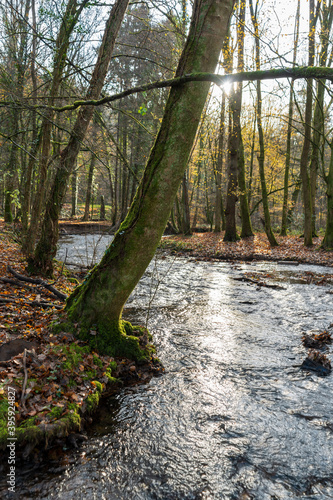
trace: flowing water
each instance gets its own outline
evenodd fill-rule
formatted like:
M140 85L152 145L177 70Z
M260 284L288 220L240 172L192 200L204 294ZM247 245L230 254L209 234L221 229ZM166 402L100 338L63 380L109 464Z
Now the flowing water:
M17 488L23 498L140 500L251 499L320 499L333 498L333 415L332 402L333 376L322 377L299 368L307 353L301 342L302 332L325 330L333 321L332 298L333 287L302 283L299 277L307 271L323 274L333 269L313 266L290 266L271 263L241 264L234 265L220 262L195 262L190 259L160 256L152 263L128 302L125 317L143 325L147 321L167 373L145 385L128 388L105 402L98 414L88 439L79 450L72 453L70 463L61 467L46 465L36 470L32 468L21 471L17 478ZM271 273L270 283L278 284L284 288L267 288L234 279L249 271Z

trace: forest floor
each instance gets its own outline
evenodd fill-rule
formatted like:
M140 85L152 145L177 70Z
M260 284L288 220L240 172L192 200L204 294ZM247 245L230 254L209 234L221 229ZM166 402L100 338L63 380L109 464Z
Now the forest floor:
M14 433L23 456L33 455L39 461L41 448L48 447L48 453L61 454L64 439L68 436L67 443L74 445L85 437L79 430L91 421L91 414L98 404L100 396L118 391L123 385L147 382L153 375L163 373L163 368L154 357L146 366L138 366L135 362L124 359L114 359L91 351L85 343L77 340L72 333L64 332L56 335L51 328L52 322L56 322L64 305L64 298L55 295L52 290L45 288L46 282L38 283L38 277L33 277L33 281L23 281L18 276L29 278L25 269L26 261L12 228L0 221L0 449L5 449L12 426L8 427L10 414L15 414L15 428ZM265 235L261 234L233 243L223 243L223 233L196 233L191 237L167 236L162 239L161 248L178 255L186 254L198 260L266 260L303 262L333 266L333 253L320 249L321 238L315 239L313 247L305 249L301 238L294 237L278 238L280 246L271 250ZM55 288L60 294L69 295L78 283L77 278L58 261L55 266L55 279L47 284Z
M17 457L33 457L37 460L42 460L44 455L39 452L47 447L47 457L57 456L62 453L63 445L74 446L86 437L81 431L92 421L91 414L96 409L101 395L105 396L119 391L121 387L147 381L153 376L163 372L163 368L154 355L146 365L138 365L131 360L106 356L91 351L85 342L78 341L72 333L62 332L55 334L52 329L52 323L57 321L64 305L64 298L58 297L44 286L46 281L39 279L42 283L22 281L23 277L37 281L39 277L29 277L25 269L26 262L12 229L0 221L0 449L7 455L10 436L16 437ZM47 285L53 286L60 294L69 295L79 281L58 261L55 266L55 276L53 281L48 280ZM0 466L0 472L5 465Z
M163 237L160 247L176 254L186 254L199 260L206 260L247 261L257 260L280 261L292 261L296 262L329 266L333 266L333 251L325 251L321 247L322 238L318 237L313 239L313 246L306 248L303 244L303 238L295 236L280 237L276 237L279 244L279 247L271 248L266 236L264 233L258 233L252 237L240 240L236 242L223 242L224 232L218 233L206 232L208 233L194 233L190 236L175 235Z

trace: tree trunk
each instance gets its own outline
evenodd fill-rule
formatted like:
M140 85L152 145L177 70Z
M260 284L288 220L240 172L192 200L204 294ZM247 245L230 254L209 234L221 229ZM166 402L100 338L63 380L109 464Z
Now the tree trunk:
M325 114L324 109L325 80L318 80L314 111L312 130L312 150L309 171L310 175L311 195L312 217L312 235L315 236L316 230L316 208L315 204L316 200L317 178L319 163L319 158L321 143L323 139ZM327 6L325 1L322 6L321 30L320 35L321 47L319 61L319 65L326 68L328 49L330 38L330 34L333 17L333 5Z
M190 221L190 209L189 205L188 186L188 181L187 176L185 170L182 182L182 223L181 230L184 235L190 235L192 234Z
M101 195L100 200L100 215L99 219L102 221L104 221L106 218L105 204L104 197L105 196Z
M84 215L82 219L83 221L87 221L89 218L89 213L91 201L92 191L93 177L96 161L96 156L92 152L89 168L87 183L86 197L85 202L85 208Z
M131 332L131 328L121 320L122 311L125 303L150 262L160 241L185 170L209 89L209 83L192 83L171 88L161 126L129 213L117 232L113 241L99 264L94 269L85 283L78 287L68 300L66 307L70 320L79 321L81 326L80 337L92 340L96 347L107 353L139 358L143 356L136 337L125 335ZM226 35L233 6L232 0L198 0L194 2L192 19L188 37L176 72L177 76L194 71L214 71L217 65L223 39ZM99 333L94 337L89 334L90 328L97 328Z
M239 194L241 214L242 223L241 238L245 238L253 236L251 221L250 217L246 185L244 152L240 116L241 118L242 100L242 83L238 83L236 89L234 107L234 114L233 119L234 123L235 137L237 137L237 144L238 163L237 167L238 171L238 176ZM245 18L246 0L240 0L239 5L239 11L237 29L237 42L238 52L237 72L242 72L244 69L244 34Z
M45 111L34 155L38 154L39 148L41 148L38 177L38 185L37 190L32 208L30 224L24 239L23 250L28 255L32 255L37 237L37 231L40 224L40 219L44 203L46 184L51 148L51 140L52 126L54 111L50 108ZM67 60L67 54L70 41L70 37L81 13L88 0L84 0L78 8L78 0L69 0L61 24L56 42L56 47L53 64L52 82L49 94L50 98L48 102L49 106L53 106L55 102L55 98L58 96L64 70Z
M78 188L77 183L77 172L75 169L72 174L71 190L72 206L71 213L71 217L72 217L76 216L77 206L77 192Z
M30 260L30 266L35 269L36 268L44 274L52 276L53 272L53 264L52 262L57 250L58 234L58 222L61 208L66 191L68 179L75 164L80 147L94 113L94 106L88 106L80 108L77 118L70 136L69 143L60 155L60 161L46 207L42 228L41 237L36 248L34 258ZM126 11L129 0L118 0L112 8L107 22L102 42L99 51L98 57L90 83L86 98L89 100L98 99L103 86L111 58L115 42L121 23Z
M284 180L284 191L282 212L281 227L280 236L287 236L287 225L288 203L288 198L289 172L290 168L291 148L291 141L294 99L293 95L294 91L294 80L291 80L290 88L289 101L288 123L287 130L286 153L285 167ZM293 67L295 67L299 35L300 2L300 0L298 0L295 21L294 39L293 62Z
M333 250L333 141L331 141L330 146L331 153L330 160L329 171L327 176L325 176L325 180L327 185L327 189L326 193L327 195L327 210L326 229L324 238L322 243L322 247L327 250Z
M225 230L224 241L234 242L238 240L239 238L236 227L236 203L238 199L237 193L238 187L238 147L237 142L238 142L233 125L229 126L228 151L229 151L228 158L228 181L225 213L226 221L226 226ZM233 91L230 101L231 111L229 111L229 117L230 123L234 114L234 93Z
M257 81L257 124L259 140L259 152L258 159L262 196L262 200L264 212L264 227L269 242L272 247L279 246L272 231L269 210L264 164L265 164L265 151L263 130L262 123L262 104L261 85L261 81ZM250 11L255 33L256 63L256 71L260 70L260 42L257 17L257 4L254 12L252 0L250 0Z
M217 162L215 176L216 191L215 198L215 222L214 233L221 232L223 219L224 218L222 198L222 180L223 158L225 135L225 93L223 89L222 94L222 98L220 112L220 119L219 128L218 143Z
M304 139L300 163L300 174L302 182L302 187L304 211L304 246L312 246L312 206L311 185L308 167L308 162L310 153L311 137L312 100L313 84L312 78L307 80L306 100L306 104L304 120ZM309 0L309 47L308 52L309 62L309 66L314 66L315 46L315 23L314 0Z

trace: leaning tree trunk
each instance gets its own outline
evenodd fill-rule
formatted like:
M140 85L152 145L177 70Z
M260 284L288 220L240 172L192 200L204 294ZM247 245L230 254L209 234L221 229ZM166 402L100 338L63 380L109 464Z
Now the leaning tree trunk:
M171 88L161 126L132 205L126 218L119 229L101 261L93 270L85 283L78 287L68 300L66 308L70 319L81 324L80 336L90 340L100 349L112 354L140 357L142 354L136 337L127 335L130 331L129 325L121 320L122 312L125 303L153 257L167 223L174 200L183 177L209 89L209 83L192 83ZM215 71L223 41L227 31L233 6L233 0L198 0L194 2L192 19L189 34L176 72L177 76L198 71ZM97 335L90 335L90 329L98 331Z
M53 274L53 259L56 255L58 238L58 222L62 205L66 192L68 180L75 164L80 147L94 113L94 106L87 106L81 108L75 123L67 146L62 152L60 156L60 161L46 206L40 239L36 247L34 257L30 259L30 267L50 276ZM102 42L99 51L98 57L87 93L87 100L91 100L98 99L103 86L111 58L116 38L128 5L128 0L118 0L112 8L107 22Z

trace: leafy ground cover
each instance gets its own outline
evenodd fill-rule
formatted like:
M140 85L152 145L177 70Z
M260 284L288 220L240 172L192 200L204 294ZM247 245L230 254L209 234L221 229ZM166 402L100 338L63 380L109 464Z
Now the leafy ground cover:
M40 284L30 283L16 279L8 269L8 265L20 275L28 277L25 270L26 262L19 245L15 240L12 231L0 222L0 449L5 450L8 443L8 420L10 395L15 394L15 436L24 456L37 455L40 450L68 436L72 439L91 419L90 415L97 406L101 395L112 394L125 384L145 382L154 375L164 370L153 355L148 365L141 366L127 359L115 359L93 351L83 342L76 340L75 335L62 330L56 334L52 326L58 319L65 302ZM51 285L63 294L69 295L78 282L59 262L55 267L55 278Z
M307 263L331 266L333 265L333 251L326 251L320 248L322 238L314 238L314 245L309 248L304 247L302 238L295 236L277 237L279 247L271 248L265 234L260 232L253 237L240 240L236 242L223 242L224 233L210 233L195 233L191 236L184 237L180 235L164 237L161 243L161 248L167 249L177 253L186 253L201 260L209 260L213 259L234 261L235 260L260 260L283 261L295 261L301 263Z

